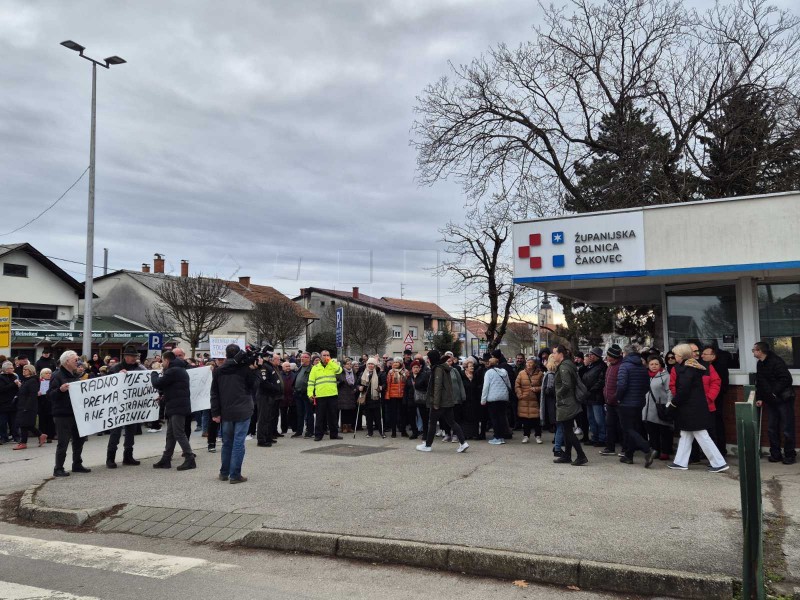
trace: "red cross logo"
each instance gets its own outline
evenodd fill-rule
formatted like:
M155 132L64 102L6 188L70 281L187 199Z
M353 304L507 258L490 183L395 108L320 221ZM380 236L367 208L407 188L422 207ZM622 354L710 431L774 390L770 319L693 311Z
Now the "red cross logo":
M531 256L531 248L541 246L541 234L537 233L529 234L529 244L525 246L520 246L518 249L518 257L522 259L529 259L531 269L542 269L542 260L541 256Z

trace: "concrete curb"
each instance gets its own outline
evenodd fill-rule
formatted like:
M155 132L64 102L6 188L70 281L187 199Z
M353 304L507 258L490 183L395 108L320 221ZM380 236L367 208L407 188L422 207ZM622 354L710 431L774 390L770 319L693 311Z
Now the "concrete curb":
M507 551L401 540L265 528L250 531L239 543L252 548L308 553L375 562L384 562L444 570L478 576L486 576L567 586L572 585L588 590L594 590L708 600L731 600L734 592L734 580L729 577L662 570L616 564L529 554Z
M17 510L17 515L23 519L39 523L72 526L78 526L83 524L89 519L101 513L109 511L112 507L89 508L83 509L68 509L52 508L40 505L35 502L35 496L39 489L44 483L27 488L21 498Z

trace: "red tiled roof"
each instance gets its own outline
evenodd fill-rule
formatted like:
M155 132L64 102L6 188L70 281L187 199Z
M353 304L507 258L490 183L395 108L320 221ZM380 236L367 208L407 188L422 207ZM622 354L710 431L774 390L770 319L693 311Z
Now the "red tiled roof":
M427 312L434 318L440 319L453 320L453 317L436 304L437 303L403 299L383 297L383 300L400 307Z
M358 298L355 299L351 291L339 290L334 290L319 288L306 288L310 292L316 291L320 293L370 307L385 312L391 312L408 313L437 318L441 318L453 319L434 303L419 302L415 301L386 298L378 298L359 292ZM444 316L439 317L439 313Z
M275 300L284 301L291 303L302 317L309 320L316 320L320 317L295 302L274 288L268 286L252 284L246 287L241 283L237 281L222 281L230 289L253 303L262 303Z

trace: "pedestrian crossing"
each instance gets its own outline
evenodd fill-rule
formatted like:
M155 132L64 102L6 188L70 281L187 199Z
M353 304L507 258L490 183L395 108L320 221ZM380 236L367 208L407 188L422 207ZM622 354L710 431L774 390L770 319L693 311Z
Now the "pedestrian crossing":
M81 596L59 591L0 581L0 600L101 600L92 596Z

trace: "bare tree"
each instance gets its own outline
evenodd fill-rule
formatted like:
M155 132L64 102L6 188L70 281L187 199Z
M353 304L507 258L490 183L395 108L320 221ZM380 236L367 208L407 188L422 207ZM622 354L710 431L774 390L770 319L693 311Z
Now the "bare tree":
M285 354L285 345L287 341L297 338L304 332L306 325L306 319L300 314L298 306L288 299L271 298L263 302L256 303L253 308L245 317L245 325L254 332L259 344L266 342L275 347L281 346L281 352Z
M451 65L451 78L444 77L426 88L417 101L413 145L417 150L420 182L429 184L452 175L459 179L473 199L500 188L517 197L527 197L543 185L555 186L559 193L552 195L553 205L559 205L567 194L578 211L591 209L577 183L575 168L597 153L619 151L597 135L602 115L625 115L624 107L644 108L669 135L669 148L659 157L665 188L653 196L668 201L691 199L696 187L691 175L701 175L706 159L700 140L708 117L741 85L753 85L788 104L798 97L800 69L795 58L800 47L800 25L793 14L770 6L763 0L737 0L732 3L718 3L704 15L677 2L654 0L608 0L602 4L587 0L572 0L569 8L543 7L545 25L535 28L534 39L513 50L502 44L488 50L486 54L465 65ZM797 112L786 110L787 119Z
M388 327L384 313L351 303L347 303L340 306L344 308L344 348L350 351L356 351L360 354L367 353L381 353L392 337L392 330ZM330 305L322 315L322 322L323 328L333 331L335 327L335 307Z
M231 316L226 299L230 291L221 280L198 275L194 277L165 277L155 290L158 300L154 308L146 310L146 318L152 330L174 333L189 343L192 357L200 342L230 320Z
M506 333L510 316L516 312L525 312L523 307L530 295L526 288L514 284L510 235L513 218L518 217L524 203L501 196L496 196L493 203L484 206L479 203L467 212L464 224L450 222L440 231L448 258L439 265L437 270L439 274L450 274L454 279L453 292L468 292L465 308L468 318L474 318L486 323L486 341L490 351L498 346Z

